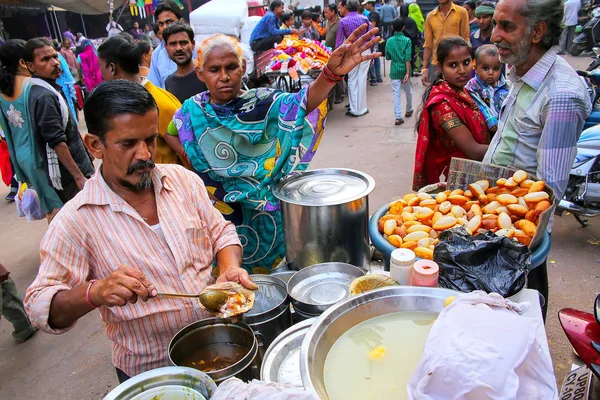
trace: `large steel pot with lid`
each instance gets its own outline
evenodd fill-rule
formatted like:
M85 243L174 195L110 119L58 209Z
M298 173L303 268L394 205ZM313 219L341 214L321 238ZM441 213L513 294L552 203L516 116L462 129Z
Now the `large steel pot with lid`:
M365 268L369 265L370 250L369 246L368 223L369 213L368 196L375 187L375 180L364 172L348 169L318 169L287 177L278 183L273 189L274 194L281 202L287 261L292 269L298 270L319 263L337 261Z

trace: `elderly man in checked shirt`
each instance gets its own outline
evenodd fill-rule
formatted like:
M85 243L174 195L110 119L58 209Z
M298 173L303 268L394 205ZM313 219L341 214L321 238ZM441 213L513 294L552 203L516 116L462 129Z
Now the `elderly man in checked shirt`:
M524 169L531 175L543 180L552 188L557 199L561 199L567 184L570 170L577 152L576 145L586 119L591 111L591 102L585 86L574 70L552 47L558 44L562 29L563 9L563 0L501 0L495 10L494 17L495 26L490 40L498 47L501 61L512 66L508 74L512 88L501 109L498 132L494 137L484 158L484 162ZM540 291L548 301L548 281L546 263L529 273L529 286Z
M60 334L71 329L80 318L98 307L106 327L106 334L112 342L112 359L120 382L147 370L168 365L167 345L171 337L184 326L209 316L194 299L157 297L157 291L197 293L214 282L211 273L214 258L220 270L219 281L236 281L251 289L257 289L241 266L242 249L235 229L212 205L202 180L195 174L178 165L155 165L158 114L155 101L148 91L135 82L116 80L99 85L86 101L84 110L89 132L85 139L87 147L95 157L102 160L102 165L80 193L63 207L51 224L41 243L41 264L37 277L27 291L25 301L27 311L34 325L49 333Z

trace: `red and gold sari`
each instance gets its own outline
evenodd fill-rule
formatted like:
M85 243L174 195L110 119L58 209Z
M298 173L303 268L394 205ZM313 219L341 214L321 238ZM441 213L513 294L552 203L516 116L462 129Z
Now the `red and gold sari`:
M474 140L478 143L483 144L488 142L488 131L484 118L475 102L468 93L451 88L447 82L443 82L434 86L424 106L419 126L414 167L413 190L418 190L426 185L439 182L442 174L447 176L451 157L467 158L448 135L446 131L461 125L465 125L473 135Z

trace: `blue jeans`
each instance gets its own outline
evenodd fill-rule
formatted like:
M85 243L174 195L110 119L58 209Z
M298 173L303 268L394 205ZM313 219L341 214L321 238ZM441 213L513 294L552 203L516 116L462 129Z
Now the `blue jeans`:
M407 111L412 111L412 90L410 80L407 83L403 84L401 80L391 80L391 84L393 92L395 118L399 119L403 118L403 114L401 100L401 93L403 89L406 96L407 107Z
M369 69L369 79L371 83L380 82L382 82L381 67L381 60L377 57L373 62Z

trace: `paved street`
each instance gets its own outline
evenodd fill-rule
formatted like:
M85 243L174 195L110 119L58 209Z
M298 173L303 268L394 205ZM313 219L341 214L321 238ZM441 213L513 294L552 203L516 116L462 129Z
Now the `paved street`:
M40 332L24 344L16 345L11 338L12 327L4 318L0 323L0 399L56 399L67 400L100 398L118 384L110 357L110 343L105 337L99 314L96 310L80 320L72 331L58 337ZM390 83L387 78L383 84L368 88L370 113L364 117L354 119L344 116L345 109L340 105L330 113L325 136L310 168L343 167L358 169L372 175L378 184L370 198L371 212L384 203L402 196L410 190L415 146L414 115L402 127L395 127ZM591 226L582 229L572 216L556 218L552 240L552 249L549 256L550 298L547 326L549 342L559 385L574 359L572 350L557 320L557 310L570 307L591 311L593 299L600 287L600 219L591 221ZM38 245L47 227L46 221L31 223L16 218L15 205L0 201L0 262L7 266L22 294L36 275L39 261ZM413 78L415 109L419 104L423 90L418 79ZM589 57L570 60L576 68L585 68L589 62ZM2 197L8 189L0 186Z

